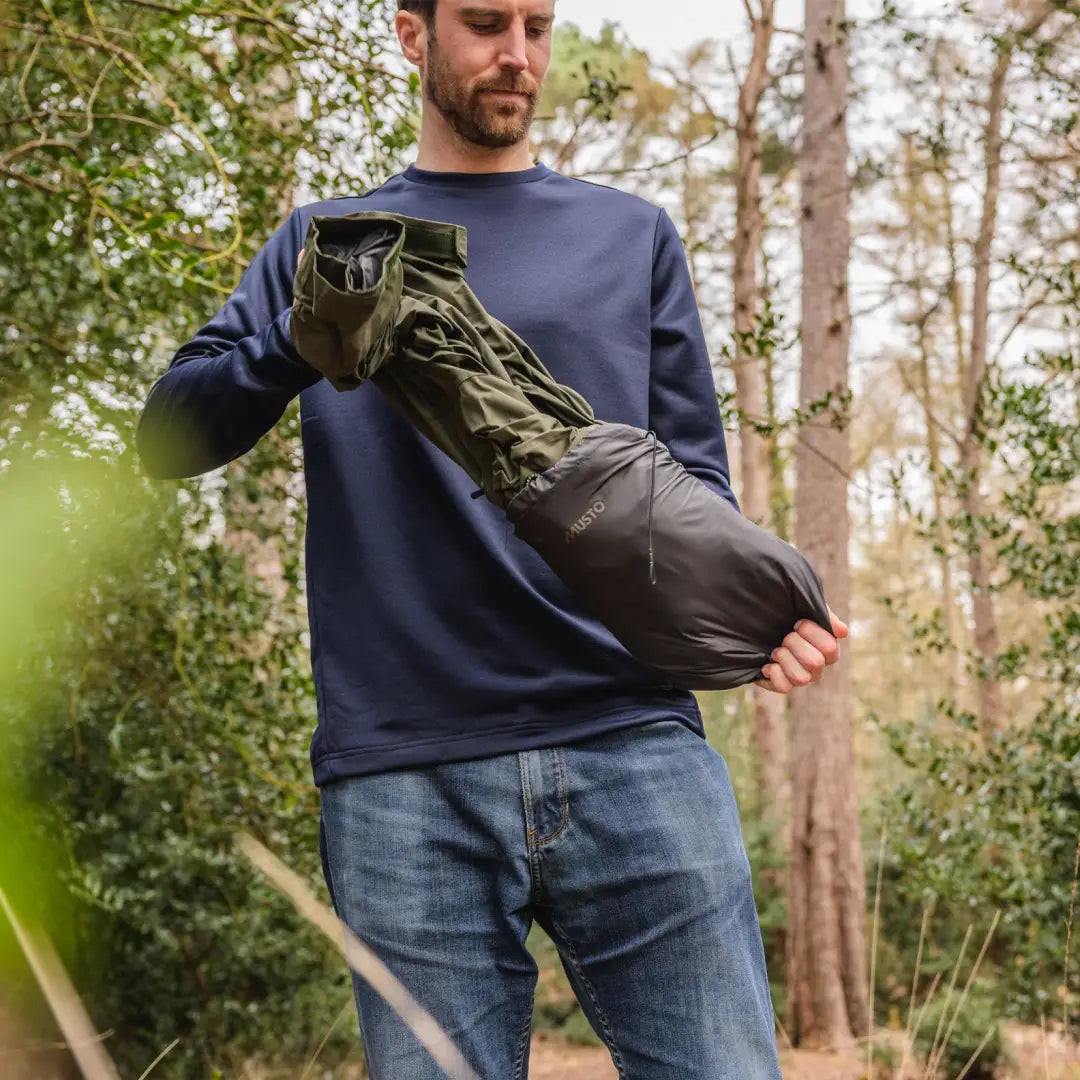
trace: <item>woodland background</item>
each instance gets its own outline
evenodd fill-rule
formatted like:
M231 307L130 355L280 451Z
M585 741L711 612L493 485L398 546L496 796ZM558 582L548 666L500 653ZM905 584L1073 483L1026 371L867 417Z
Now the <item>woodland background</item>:
M711 349L742 509L802 548L821 569L833 607L853 625L845 660L824 683L785 700L756 690L700 695L712 742L726 755L737 788L766 946L782 1048L851 1052L856 1075L1079 1076L1080 964L1070 960L1080 824L1080 7L1068 0L880 2L849 14L840 0L808 0L799 25L778 26L772 0L745 0L745 32L660 64L612 23L594 38L562 24L535 132L535 156L553 169L638 193L666 207L681 228ZM235 829L258 836L324 896L306 745L315 722L303 580L304 492L297 403L248 456L194 481L149 482L133 454L133 429L149 385L230 292L253 254L295 204L372 187L412 160L418 125L418 81L402 67L385 0L311 4L253 0L2 0L0 15L0 882L8 908L48 933L123 1076L137 1077L169 1046L155 1076L355 1076L362 1060L345 965L236 852ZM72 1065L6 919L0 919L0 1074L69 1075ZM534 1026L580 1043L597 1042L569 991L552 945L537 929L530 941L543 965ZM1039 1035L1030 1062L1017 1061L1005 1028Z

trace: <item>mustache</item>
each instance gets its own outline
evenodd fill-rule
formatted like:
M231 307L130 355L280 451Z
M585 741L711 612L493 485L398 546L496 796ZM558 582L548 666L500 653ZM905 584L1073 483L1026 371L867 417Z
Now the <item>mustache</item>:
M475 95L487 90L522 94L527 96L531 101L535 101L538 93L538 88L534 85L527 85L515 79L508 85L504 82L486 82L477 85L474 91Z

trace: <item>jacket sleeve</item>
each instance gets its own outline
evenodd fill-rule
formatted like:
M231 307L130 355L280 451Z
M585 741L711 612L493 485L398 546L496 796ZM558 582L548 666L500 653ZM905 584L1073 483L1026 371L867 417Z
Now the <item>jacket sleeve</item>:
M731 487L725 438L708 352L684 249L673 222L665 211L661 210L654 239L651 309L651 357L649 399L650 428L683 466L738 509L738 503Z
M166 372L152 385L136 428L136 448L148 474L159 479L191 477L217 468L247 452L280 419L291 399L322 376L301 357L289 336L293 276L303 240L298 212L294 210L245 269L237 286L218 313L176 352Z

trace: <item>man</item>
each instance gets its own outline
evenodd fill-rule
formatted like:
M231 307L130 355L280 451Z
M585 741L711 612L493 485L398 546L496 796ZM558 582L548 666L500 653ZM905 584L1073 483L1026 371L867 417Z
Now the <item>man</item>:
M706 743L694 695L670 687L618 645L486 500L473 500L468 476L399 417L372 384L339 394L299 355L290 337L291 281L311 216L383 209L467 227L467 280L489 313L522 335L557 379L583 393L600 418L652 429L686 467L733 504L721 421L684 252L668 215L637 197L564 177L530 161L528 133L550 56L554 0L400 0L395 26L405 56L423 75L423 119L417 162L373 192L299 207L258 253L224 308L178 354L149 395L139 432L139 449L154 476L185 476L218 467L247 451L299 393L308 497L307 577L319 721L310 752L322 799L321 842L324 870L336 910L438 1020L483 1080L526 1077L536 966L524 943L534 917L552 937L583 1008L623 1076L641 1080L753 1080L779 1077L764 956L735 802L723 758ZM442 1073L409 1030L368 986L354 982L369 1073L380 1080L433 1080ZM760 683L782 694L821 677L847 628L835 618L831 631L805 623L786 636Z

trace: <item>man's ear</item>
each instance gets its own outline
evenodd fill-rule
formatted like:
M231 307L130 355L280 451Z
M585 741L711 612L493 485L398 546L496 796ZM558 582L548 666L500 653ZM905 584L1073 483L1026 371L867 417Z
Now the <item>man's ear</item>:
M427 26L422 16L413 12L399 11L395 18L395 27L403 54L408 61L417 66L421 66L426 55L427 45Z

